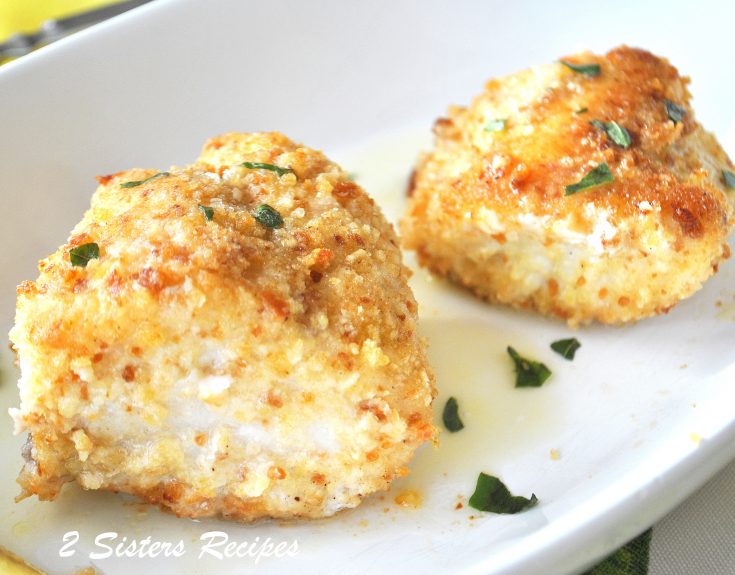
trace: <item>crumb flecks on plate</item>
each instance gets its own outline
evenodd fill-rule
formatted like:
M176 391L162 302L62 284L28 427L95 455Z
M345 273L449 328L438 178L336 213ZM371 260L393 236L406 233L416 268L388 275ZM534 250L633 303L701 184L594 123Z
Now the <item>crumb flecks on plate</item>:
M296 144L278 133L228 134L208 140L197 163L151 179L159 171L135 169L102 178L90 208L63 247L39 263L40 277L19 285L16 324L10 335L21 362L21 409L12 411L17 426L30 432L20 479L24 495L54 500L65 482L75 480L84 488L132 493L186 517L221 516L234 519L322 517L359 504L368 494L387 488L394 477L403 475L416 447L436 435L430 419L434 380L416 329L417 308L393 230L371 198L321 153ZM99 257L74 267L69 260L69 249L91 241L99 245ZM279 215L256 219L257 209L268 204ZM265 164L285 168L281 172L256 166ZM211 207L211 219L198 206Z
M394 502L401 507L412 509L418 509L422 504L423 497L420 492L414 489L404 489L394 498Z
M578 64L597 64L599 75L580 74L556 62L487 82L484 91L467 108L454 106L435 126L436 148L420 158L416 169L415 184L402 225L405 246L416 251L420 264L467 287L484 299L565 319L572 326L597 321L614 325L665 312L700 288L730 254L726 239L732 227L734 192L727 187L722 174L734 166L713 136L701 127L691 107L688 80L666 61L642 50L620 46L604 56L585 53L563 59ZM505 118L503 130L486 130L489 120Z

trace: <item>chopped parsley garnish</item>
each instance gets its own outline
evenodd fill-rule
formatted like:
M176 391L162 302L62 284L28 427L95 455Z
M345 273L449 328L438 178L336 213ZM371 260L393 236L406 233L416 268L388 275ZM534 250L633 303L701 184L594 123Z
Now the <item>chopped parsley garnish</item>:
M295 173L291 168L285 168L277 166L272 164L256 162L243 162L240 166L250 169L262 169L272 171L276 173L279 177L284 175L288 173Z
M676 124L682 122L684 117L686 114L686 109L680 106L669 100L665 100L664 102L668 118Z
M149 182L160 177L167 176L171 174L168 172L160 172L143 180L131 181L120 184L120 188L131 188L136 187Z
M560 63L570 69L576 72L584 75L588 77L595 77L599 75L601 71L601 68L599 64L576 64L562 60Z
M551 372L547 366L540 362L530 360L519 355L513 347L508 346L507 351L515 364L516 380L515 387L539 387L551 376Z
M448 431L453 432L457 432L464 428L464 425L459 416L458 411L458 402L454 397L450 397L446 403L443 412L443 422Z
M488 122L484 127L484 131L489 132L497 132L504 131L506 127L507 123L507 119L493 119Z
M735 174L731 171L722 169L722 172L724 181L726 186L730 189L735 189Z
M202 212L204 216L207 221L211 221L213 220L214 210L212 207L201 205L203 204L198 204L198 209Z
M581 346L580 342L575 338L568 339L564 339L556 341L551 344L551 349L559 354L567 360L573 360L576 352Z
M566 186L565 189L565 196L568 196L584 190L605 184L611 183L614 181L614 177L607 164L607 163L600 164L585 175L578 183Z
M89 261L93 259L98 259L100 253L98 244L93 242L83 244L72 248L69 252L70 260L72 265L78 267L86 267Z
M278 211L266 204L262 204L254 212L253 216L259 223L268 228L280 228L284 222Z
M574 112L574 114L583 114L589 111L588 107L582 107Z
M625 128L616 122L612 121L608 122L603 122L599 120L592 120L590 123L596 128L605 132L610 140L622 148L628 148L632 142L630 135L626 128Z
M538 503L538 499L533 493L530 498L512 495L509 490L501 480L496 477L481 472L478 477L475 491L468 501L469 505L477 510L501 514L515 514L526 510L534 506Z

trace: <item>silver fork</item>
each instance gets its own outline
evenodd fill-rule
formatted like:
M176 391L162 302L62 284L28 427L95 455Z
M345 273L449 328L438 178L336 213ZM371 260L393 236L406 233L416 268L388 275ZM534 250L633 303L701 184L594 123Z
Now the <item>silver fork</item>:
M29 33L17 33L13 35L0 45L0 64L5 59L18 57L29 53L35 49L59 39L69 34L122 13L151 1L152 0L126 0L121 2L62 18L45 21L39 30Z

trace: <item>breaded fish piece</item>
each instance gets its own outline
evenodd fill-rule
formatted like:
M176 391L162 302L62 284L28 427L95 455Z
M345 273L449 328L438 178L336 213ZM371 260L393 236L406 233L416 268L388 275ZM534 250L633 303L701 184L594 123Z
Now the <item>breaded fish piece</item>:
M584 53L532 69L489 82L468 108L454 107L435 124L436 147L418 161L402 230L406 247L416 250L420 263L440 275L451 278L487 300L562 318L574 327L594 320L616 325L664 312L698 290L730 253L726 240L733 225L733 192L726 184L735 185L732 163L714 137L696 121L685 79L665 60L639 49L620 47L603 56Z
M20 409L11 410L18 432L28 431L26 462L18 480L25 495L54 500L65 482L75 480L84 488L130 493L187 517L219 516L246 521L262 517L322 517L359 504L363 498L408 472L407 465L418 445L435 437L431 414L433 376L416 330L417 308L393 230L371 198L320 152L295 144L279 133L226 134L209 140L196 164L164 172L136 169L101 178L90 209L59 251L40 262L40 277L19 285L16 322L10 336L21 366ZM98 245L98 258L88 249L89 243Z

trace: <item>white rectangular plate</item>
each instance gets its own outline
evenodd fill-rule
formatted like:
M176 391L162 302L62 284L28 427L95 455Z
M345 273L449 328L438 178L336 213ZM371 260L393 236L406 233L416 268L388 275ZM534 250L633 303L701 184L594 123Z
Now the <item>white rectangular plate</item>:
M22 438L13 436L10 417L0 416L0 445L5 463L0 474L0 544L55 574L94 564L103 574L128 574L134 569L162 574L233 573L425 573L560 574L578 571L651 524L735 456L735 315L734 266L729 261L703 290L668 314L624 329L594 326L574 332L584 345L571 363L550 352L549 342L573 334L561 323L484 304L418 269L412 280L438 386L437 413L449 395L459 398L467 428L457 435L443 434L440 448L422 448L409 475L389 491L331 519L296 523L261 522L253 525L180 519L108 493L86 493L69 484L55 503L40 503L35 498L15 504ZM89 203L94 176L134 166L163 168L192 161L205 138L226 131L279 130L325 152L352 172L395 223L403 210L406 179L418 152L431 144L430 125L451 103L467 103L487 79L586 48L602 52L624 42L662 54L693 79L694 106L705 127L714 131L731 153L735 150L735 77L727 72L730 29L735 9L716 3L474 2L265 2L161 0L0 69L0 179L4 203L0 258L0 328L11 328L16 283L36 276L35 263L62 243ZM473 512L466 504L480 470L500 476L516 494L539 496L540 506L520 515L502 516ZM97 535L107 531L129 540L184 541L184 557L89 559ZM286 557L198 558L206 531L222 531L236 543L297 542L298 554ZM504 352L508 344L552 367L553 377L541 389L514 389L511 364ZM3 349L0 391L1 411L19 404L10 354ZM417 509L399 507L393 499L405 489L416 489L423 501ZM79 531L72 557L59 557L64 532Z

